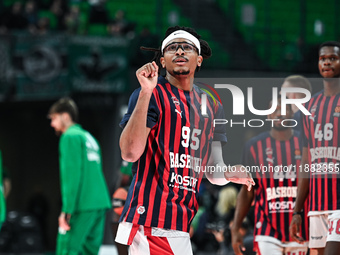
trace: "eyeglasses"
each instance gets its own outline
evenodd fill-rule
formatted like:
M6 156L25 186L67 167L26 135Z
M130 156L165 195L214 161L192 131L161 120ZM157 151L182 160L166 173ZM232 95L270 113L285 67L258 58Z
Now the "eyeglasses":
M179 48L179 47L185 52L189 53L194 51L198 51L196 46L193 45L189 43L185 42L180 42L182 43L177 42L173 42L165 47L163 51L163 55L165 53L172 53L170 54L176 53Z

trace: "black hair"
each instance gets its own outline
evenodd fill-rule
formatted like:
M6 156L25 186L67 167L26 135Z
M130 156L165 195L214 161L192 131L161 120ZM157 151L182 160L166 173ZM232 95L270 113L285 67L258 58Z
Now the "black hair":
M70 98L66 97L63 97L53 104L49 110L48 115L49 116L53 114L67 113L69 114L73 122L77 122L78 120L78 110L77 106L74 101Z
M340 51L340 42L336 41L327 41L323 43L319 46L319 53L321 49L322 48L328 46L338 47Z
M178 26L174 26L168 28L162 41L172 33L178 30L183 30L191 34L197 38L199 40L201 48L201 53L200 55L204 58L202 59L207 59L211 57L212 53L212 51L208 43L204 40L200 39L201 37L193 28L187 27ZM163 54L160 47L158 49L143 47L142 45L141 50L155 51L155 53L154 58L150 61L155 61L159 68L160 71L162 67L162 66L160 62L160 58L164 55ZM197 66L196 71L197 73L200 69L200 66Z

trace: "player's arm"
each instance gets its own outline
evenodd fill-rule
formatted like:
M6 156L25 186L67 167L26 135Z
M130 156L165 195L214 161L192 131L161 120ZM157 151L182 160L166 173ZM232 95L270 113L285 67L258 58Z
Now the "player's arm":
M224 171L226 171L226 167L223 161L221 142L217 141L213 141L211 147L211 151L208 163L207 170L205 171L205 175L208 180L213 184L218 185L225 185L231 182L227 180L224 175Z
M69 213L74 213L77 199L77 194L79 194L80 185L82 173L83 157L84 157L82 137L77 135L64 134L60 140L60 174L61 182L62 204L62 212Z
M207 179L213 184L218 185L224 185L230 182L247 185L249 190L251 189L252 185L255 185L254 181L250 174L244 170L243 166L239 165L231 166L224 163L222 152L222 144L227 142L226 131L225 125L216 125L214 128L214 132L211 152L209 157L207 170L206 175ZM219 102L215 106L215 119L225 119L223 107Z
M248 213L254 198L254 190L248 191L246 186L243 186L240 191L237 198L237 202L233 221L231 228L232 240L232 246L236 255L240 255L244 254L240 250L244 251L246 249L243 245L243 237L240 231L241 226L244 219Z
M129 162L134 162L138 160L144 151L145 149L147 138L150 132L150 128L147 125L147 116L149 104L153 91L157 84L158 74L158 67L154 61L145 65L138 69L136 73L137 78L141 86L141 89L137 101L136 105L129 120L123 130L120 139L120 143L121 155L123 159Z
M308 196L309 192L309 171L306 170L310 168L305 168L306 164L308 167L308 148L303 146L303 150L301 164L300 168L298 171L299 175L298 178L298 182L297 195L295 203L294 212L298 213L302 211L304 206L304 204ZM296 241L300 243L304 242L304 241L301 237L301 232L300 234L301 229L302 217L300 214L295 214L292 219L289 229L291 238Z
M235 183L247 185L249 191L251 189L252 185L256 185L254 181L250 174L251 173L246 172L244 168L240 165L230 167L225 165L223 158L222 151L221 142L217 141L212 141L211 152L208 163L207 171L204 172L207 178L212 184L219 185L225 185L231 181Z
M83 155L82 146L82 140L80 136L72 135L68 134L64 134L60 140L60 146L59 150L60 156L60 172L61 184L62 206L62 212L59 218L59 227L66 231L70 229L68 222L64 219L66 214L70 216L75 210L76 201L78 199L76 194L78 194L80 186L82 169L82 159ZM62 215L62 219L60 218Z

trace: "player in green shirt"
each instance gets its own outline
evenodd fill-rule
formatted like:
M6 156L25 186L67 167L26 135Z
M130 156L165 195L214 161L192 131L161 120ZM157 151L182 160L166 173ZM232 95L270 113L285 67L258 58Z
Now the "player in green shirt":
M53 104L49 111L49 117L51 120L51 126L55 129L56 133L61 135L59 146L60 177L62 201L62 209L59 219L59 234L58 232L56 255L65 255L72 254L77 255L81 252L83 254L98 254L99 249L103 238L105 218L107 209L111 208L110 198L102 170L102 164L100 147L97 142L90 133L81 128L80 124L76 124L78 117L78 112L77 107L73 100L67 98L63 98Z

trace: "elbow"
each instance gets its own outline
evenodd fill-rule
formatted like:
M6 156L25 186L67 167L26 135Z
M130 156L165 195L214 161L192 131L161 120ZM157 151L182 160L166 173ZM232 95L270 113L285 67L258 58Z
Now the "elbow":
M137 160L136 158L135 151L131 148L134 146L128 146L128 144L122 142L122 140L120 140L120 144L121 158L126 161L129 162L135 162Z
M141 156L143 152L139 149L137 148L139 147L134 144L127 144L121 143L120 146L121 152L121 156L123 160L130 162L136 162Z
M128 162L136 162L140 157L141 156L132 151L124 152L122 150L121 155L122 159Z
M139 159L143 152L138 145L134 140L126 139L122 139L122 136L119 143L119 145L122 159L129 162L135 162Z

